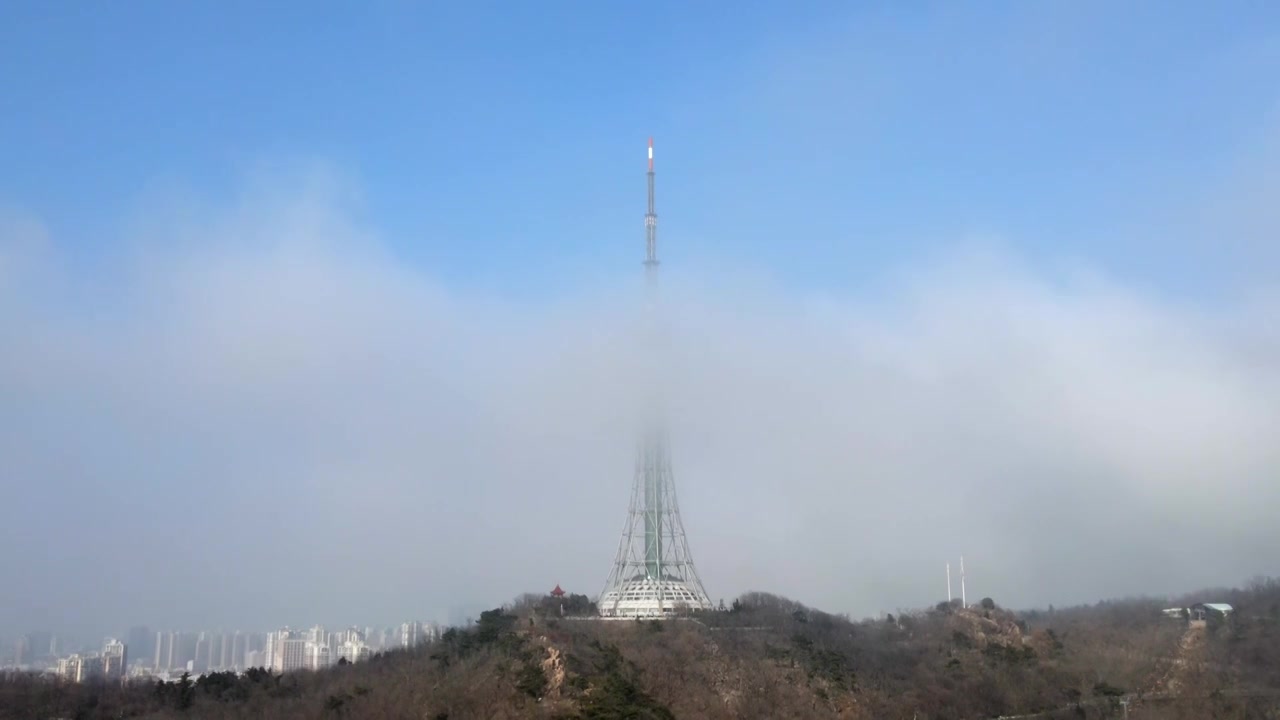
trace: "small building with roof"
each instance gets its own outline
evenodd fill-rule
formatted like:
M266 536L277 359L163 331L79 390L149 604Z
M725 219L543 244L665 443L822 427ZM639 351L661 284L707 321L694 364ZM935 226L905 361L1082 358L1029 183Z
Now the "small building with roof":
M1233 607L1225 603L1199 603L1189 607L1190 617L1194 620L1205 620L1211 617L1223 618L1224 619L1233 612Z

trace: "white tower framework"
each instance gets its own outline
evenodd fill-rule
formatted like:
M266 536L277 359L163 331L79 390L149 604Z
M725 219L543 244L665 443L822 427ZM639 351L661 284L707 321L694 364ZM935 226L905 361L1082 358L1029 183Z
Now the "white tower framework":
M712 604L695 569L678 507L667 434L660 412L655 412L640 439L635 466L632 496L616 559L599 601L600 614L607 617L661 617L685 610L708 610ZM645 217L646 237L646 274L650 295L650 323L654 322L653 312L657 288L656 217L654 195L653 145L650 137L648 153L648 211Z

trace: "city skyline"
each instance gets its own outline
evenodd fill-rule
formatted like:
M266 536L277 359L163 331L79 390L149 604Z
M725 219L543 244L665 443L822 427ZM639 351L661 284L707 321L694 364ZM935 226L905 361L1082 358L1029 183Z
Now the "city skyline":
M70 640L45 631L30 632L5 645L7 649L0 652L0 669L15 669L56 674L66 680L81 682L94 678L119 679L148 676L171 680L184 673L198 675L210 672L239 671L260 667L279 672L322 669L343 661L363 662L377 652L412 648L439 638L443 628L437 623L410 621L391 626L349 626L331 630L320 624L300 629L286 626L266 631L215 630L185 631L152 630L146 626L134 626L124 635L106 636L102 641Z

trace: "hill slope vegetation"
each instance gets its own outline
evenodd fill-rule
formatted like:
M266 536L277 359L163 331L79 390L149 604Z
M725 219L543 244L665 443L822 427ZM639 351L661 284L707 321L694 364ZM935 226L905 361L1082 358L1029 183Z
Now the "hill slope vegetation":
M9 675L0 684L0 718L424 718L443 720L466 718L658 719L673 718L991 718L1014 715L1065 718L1122 717L1125 702L1131 718L1275 717L1280 683L1280 583L1259 580L1245 590L1215 591L1211 596L1237 607L1232 618L1200 624L1162 616L1163 601L1134 599L1060 610L1013 613L987 599L969 609L945 602L929 610L856 623L771 594L751 593L736 600L730 610L659 622L603 621L583 616L561 616L558 605L529 595L508 607L486 611L472 627L454 629L427 647L379 654L367 662L281 676L259 668L243 674L217 673L177 683L131 682L124 686L77 685L26 675Z

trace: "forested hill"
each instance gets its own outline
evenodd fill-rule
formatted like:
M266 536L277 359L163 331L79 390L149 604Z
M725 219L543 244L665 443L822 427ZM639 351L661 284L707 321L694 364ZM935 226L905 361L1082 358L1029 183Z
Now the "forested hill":
M438 642L414 650L383 653L366 662L283 676L260 670L240 675L214 674L180 683L135 682L122 687L65 684L32 676L10 675L0 685L0 716L7 718L487 718L985 718L1034 714L1046 718L1121 718L1127 707L1129 718L1275 718L1280 675L1280 583L1260 580L1247 589L1215 591L1209 599L1232 603L1233 615L1201 624L1161 615L1167 601L1127 600L1046 612L1012 613L988 599L966 610L946 603L925 611L855 623L767 593L741 596L730 610L663 622L607 621L561 614L558 602L528 596L506 608L488 611L471 627L451 630ZM1200 592L1185 604L1207 598Z

